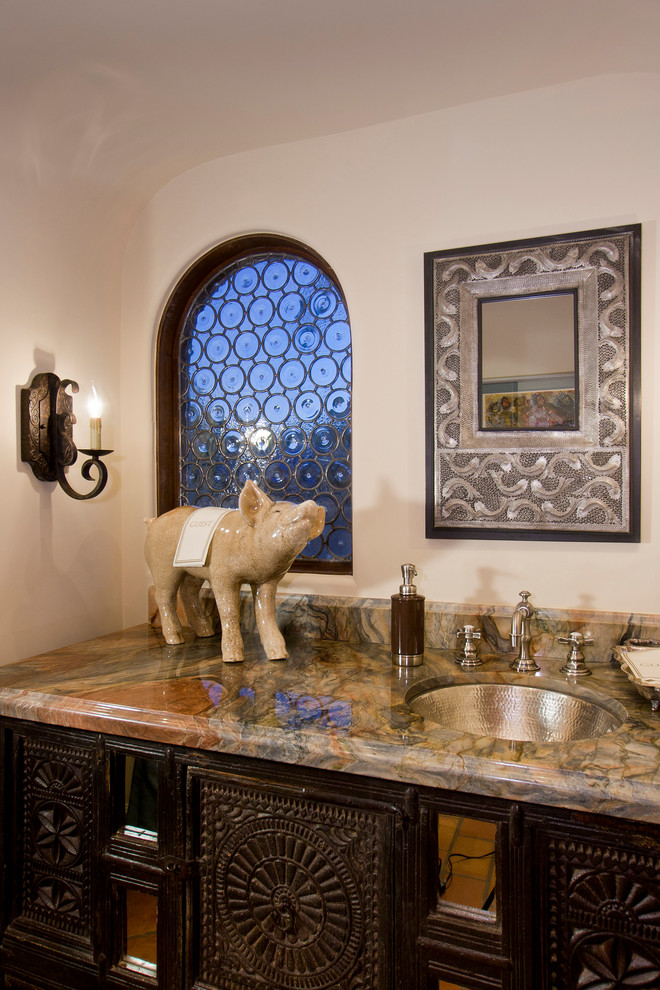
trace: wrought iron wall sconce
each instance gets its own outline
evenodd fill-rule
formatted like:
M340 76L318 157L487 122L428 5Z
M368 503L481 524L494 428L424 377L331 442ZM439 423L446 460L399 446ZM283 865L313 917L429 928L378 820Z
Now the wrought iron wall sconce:
M77 500L88 500L100 494L105 487L108 479L108 470L101 458L114 451L100 448L101 432L101 416L90 418L91 447L79 451L88 457L81 466L82 477L87 481L93 481L92 469L97 475L97 480L89 492L81 494L72 488L64 470L75 463L79 452L73 441L73 426L76 421L73 411L73 396L66 391L69 386L72 393L78 393L79 387L75 381L67 379L61 380L54 373L38 373L28 387L21 390L21 459L30 465L36 478L43 481L57 481L66 494Z

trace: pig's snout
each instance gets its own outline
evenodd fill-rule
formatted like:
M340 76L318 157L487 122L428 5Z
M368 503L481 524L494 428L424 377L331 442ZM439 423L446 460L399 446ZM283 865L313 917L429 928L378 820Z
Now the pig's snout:
M323 531L325 520L325 509L309 499L298 506L294 516L291 518L290 525L298 531L308 531L306 538L308 542L319 536Z

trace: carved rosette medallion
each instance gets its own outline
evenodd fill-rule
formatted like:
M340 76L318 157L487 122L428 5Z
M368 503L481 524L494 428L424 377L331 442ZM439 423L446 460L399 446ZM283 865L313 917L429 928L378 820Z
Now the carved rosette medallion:
M35 741L27 736L24 741L24 775L23 842L26 852L23 869L23 916L88 938L90 921L90 837L87 833L91 819L91 755L88 751Z
M615 990L619 988L660 986L660 858L602 845L551 839L548 845L549 868L550 956L552 967L552 987L576 986L583 990Z
M380 860L381 824L376 816L319 803L279 797L268 803L247 791L230 791L221 785L202 785L202 823L213 822L213 826L202 830L202 857L210 856L214 866L202 883L202 929L215 933L202 944L202 973L204 981L223 990L270 988L281 990L317 990L373 988L379 986L379 939L377 882L382 872Z

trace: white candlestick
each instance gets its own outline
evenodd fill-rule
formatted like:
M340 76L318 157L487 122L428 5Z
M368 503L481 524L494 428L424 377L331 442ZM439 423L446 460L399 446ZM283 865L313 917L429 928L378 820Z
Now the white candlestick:
M95 388L93 384L88 402L88 409L90 417L90 449L97 450L101 449L101 430L102 422L101 417L102 405Z

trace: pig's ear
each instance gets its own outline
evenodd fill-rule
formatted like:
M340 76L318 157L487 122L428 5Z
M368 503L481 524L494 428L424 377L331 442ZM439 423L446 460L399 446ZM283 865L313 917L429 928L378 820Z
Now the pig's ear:
M263 492L258 487L253 481L247 480L239 497L239 510L246 521L251 527L255 526L261 513L272 503L269 497Z

